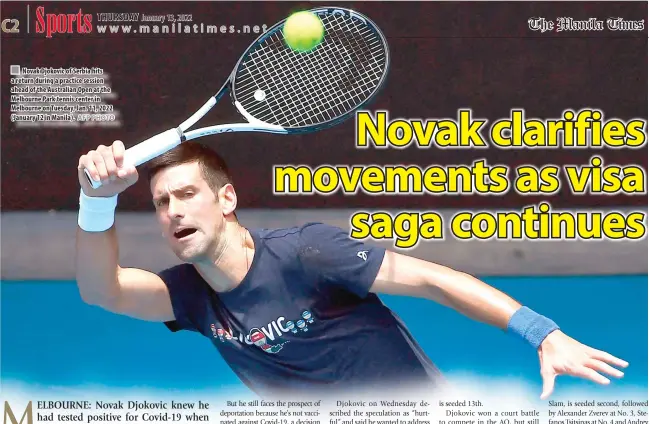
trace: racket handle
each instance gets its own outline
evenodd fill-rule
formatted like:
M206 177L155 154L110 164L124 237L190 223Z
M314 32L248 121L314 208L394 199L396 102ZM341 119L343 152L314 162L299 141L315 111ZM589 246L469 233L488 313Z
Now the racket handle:
M181 143L179 132L175 129L170 129L146 140L128 149L124 153L124 163L138 166L152 159L161 155L177 146ZM94 189L98 188L102 185L100 181L94 181L86 169L85 174L89 182Z

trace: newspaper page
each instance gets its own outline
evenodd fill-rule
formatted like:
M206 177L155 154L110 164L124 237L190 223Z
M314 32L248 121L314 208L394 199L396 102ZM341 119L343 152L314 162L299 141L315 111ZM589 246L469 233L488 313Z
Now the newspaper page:
M1 4L2 141L1 424L63 423L368 424L648 424L648 249L647 245L648 69L648 2L378 2L8 1Z

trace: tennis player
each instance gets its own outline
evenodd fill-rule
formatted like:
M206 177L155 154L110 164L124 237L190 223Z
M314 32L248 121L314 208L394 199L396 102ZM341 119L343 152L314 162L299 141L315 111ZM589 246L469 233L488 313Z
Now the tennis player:
M384 293L426 298L452 308L469 317L521 337L538 353L543 381L542 399L552 394L556 376L565 374L608 385L606 374L617 378L624 375L618 368L629 364L609 354L585 345L564 334L556 323L468 274L349 238L344 230L317 222L289 228L267 229L244 228L236 218L237 196L228 168L218 153L197 143L187 142L150 162L148 168L153 205L165 241L183 263L157 273L119 266L114 214L119 194L138 181L137 169L123 164L124 144L118 140L110 146L101 146L79 158L78 177L81 187L76 252L77 283L83 300L112 312L144 320L163 322L171 331L192 330L210 339L230 367L249 388L262 396L295 391L342 389L378 384L395 389L397 382L415 387L423 383L437 388L442 376L397 316L379 300L377 294ZM84 168L104 185L93 190L84 175Z

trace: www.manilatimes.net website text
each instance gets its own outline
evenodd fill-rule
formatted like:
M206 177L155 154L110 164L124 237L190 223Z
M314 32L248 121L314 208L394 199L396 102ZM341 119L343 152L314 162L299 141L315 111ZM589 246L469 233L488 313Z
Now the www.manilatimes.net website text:
M110 25L96 25L97 33L102 34L142 34L146 35L151 34L252 34L260 34L267 31L267 25L208 25L201 23L185 23L178 22L174 23L164 24Z

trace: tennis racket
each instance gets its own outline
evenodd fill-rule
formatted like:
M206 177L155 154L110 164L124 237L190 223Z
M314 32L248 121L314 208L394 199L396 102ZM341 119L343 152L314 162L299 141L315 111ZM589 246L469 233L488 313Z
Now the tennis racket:
M190 117L176 128L169 129L125 150L124 162L138 166L172 149L185 141L205 136L228 132L258 132L284 134L315 132L341 123L370 101L384 84L389 67L389 50L385 37L377 26L365 16L349 9L326 7L309 10L320 18L324 26L324 39L317 47L308 52L296 52L286 45L282 30L285 20L277 23L253 42L242 56L221 89ZM248 122L217 125L187 131L212 109L227 91L232 101L239 114ZM101 187L101 182L93 181L86 169L86 175L93 188Z

